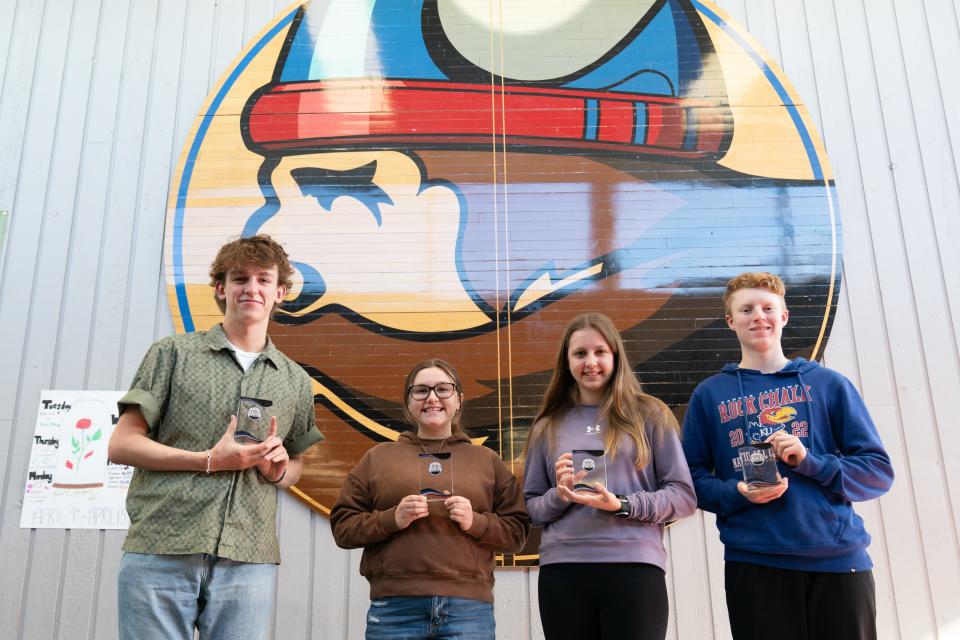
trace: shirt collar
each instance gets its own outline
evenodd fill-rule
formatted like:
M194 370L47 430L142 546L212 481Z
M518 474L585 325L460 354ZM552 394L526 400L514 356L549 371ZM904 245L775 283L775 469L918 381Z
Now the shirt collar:
M205 340L207 345L210 349L215 351L228 350L233 350L224 333L222 324L218 324L205 332ZM274 345L268 335L266 345L262 353L263 358L271 364L277 370L280 359L280 352Z

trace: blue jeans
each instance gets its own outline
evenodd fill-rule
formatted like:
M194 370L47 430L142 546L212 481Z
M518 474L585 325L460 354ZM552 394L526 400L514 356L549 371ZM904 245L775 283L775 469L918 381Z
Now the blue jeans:
M121 640L192 640L196 628L201 640L265 639L269 637L275 600L277 565L239 562L206 554L176 555L144 554L125 552L121 560L118 579L119 636Z
M477 600L444 596L408 596L404 597L388 597L372 601L367 615L366 640L493 640L495 636L495 622L492 603Z

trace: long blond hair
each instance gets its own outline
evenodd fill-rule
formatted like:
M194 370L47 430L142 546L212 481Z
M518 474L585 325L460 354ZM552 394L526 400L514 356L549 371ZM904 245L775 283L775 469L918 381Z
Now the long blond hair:
M528 447L546 434L552 448L555 441L555 426L558 418L575 406L579 400L579 389L569 369L568 354L571 335L578 330L595 329L610 346L614 361L614 371L604 391L599 410L599 419L605 422L605 450L611 458L616 455L620 434L626 434L635 441L637 452L635 463L638 468L645 468L650 460L651 447L646 434L645 426L649 421L658 439L671 431L679 435L680 428L675 417L664 402L642 391L640 383L630 365L621 336L610 318L600 313L588 312L577 316L567 325L557 355L556 363L541 406L534 420L534 426L528 442Z

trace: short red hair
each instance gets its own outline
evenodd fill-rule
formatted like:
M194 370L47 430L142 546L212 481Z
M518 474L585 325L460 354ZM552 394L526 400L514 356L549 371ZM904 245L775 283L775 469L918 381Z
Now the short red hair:
M744 272L728 281L723 298L725 316L733 315L730 306L730 301L734 293L742 289L751 288L766 289L779 296L785 309L785 286L780 276L767 272Z

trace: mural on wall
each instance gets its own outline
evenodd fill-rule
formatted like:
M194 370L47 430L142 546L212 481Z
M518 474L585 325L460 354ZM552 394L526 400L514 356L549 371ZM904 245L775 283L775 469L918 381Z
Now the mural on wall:
M296 268L296 283L269 330L277 346L303 365L314 381L318 425L328 438L309 453L306 472L294 492L320 511L329 510L345 475L367 448L402 431L401 386L409 367L427 357L447 357L459 371L466 387L465 424L480 445L492 447L521 474L521 450L550 373L564 324L579 311L599 310L611 316L624 335L629 354L646 389L681 410L695 384L737 356L736 341L721 319L723 284L740 270L772 270L787 281L792 318L783 338L789 354L818 357L828 336L839 283L840 229L830 168L808 115L774 63L712 4L695 0L568 0L561 2L446 0L316 0L289 7L239 55L198 114L172 182L166 236L166 270L171 308L178 331L203 330L220 320L206 272L219 244L240 234L268 233L283 242Z

